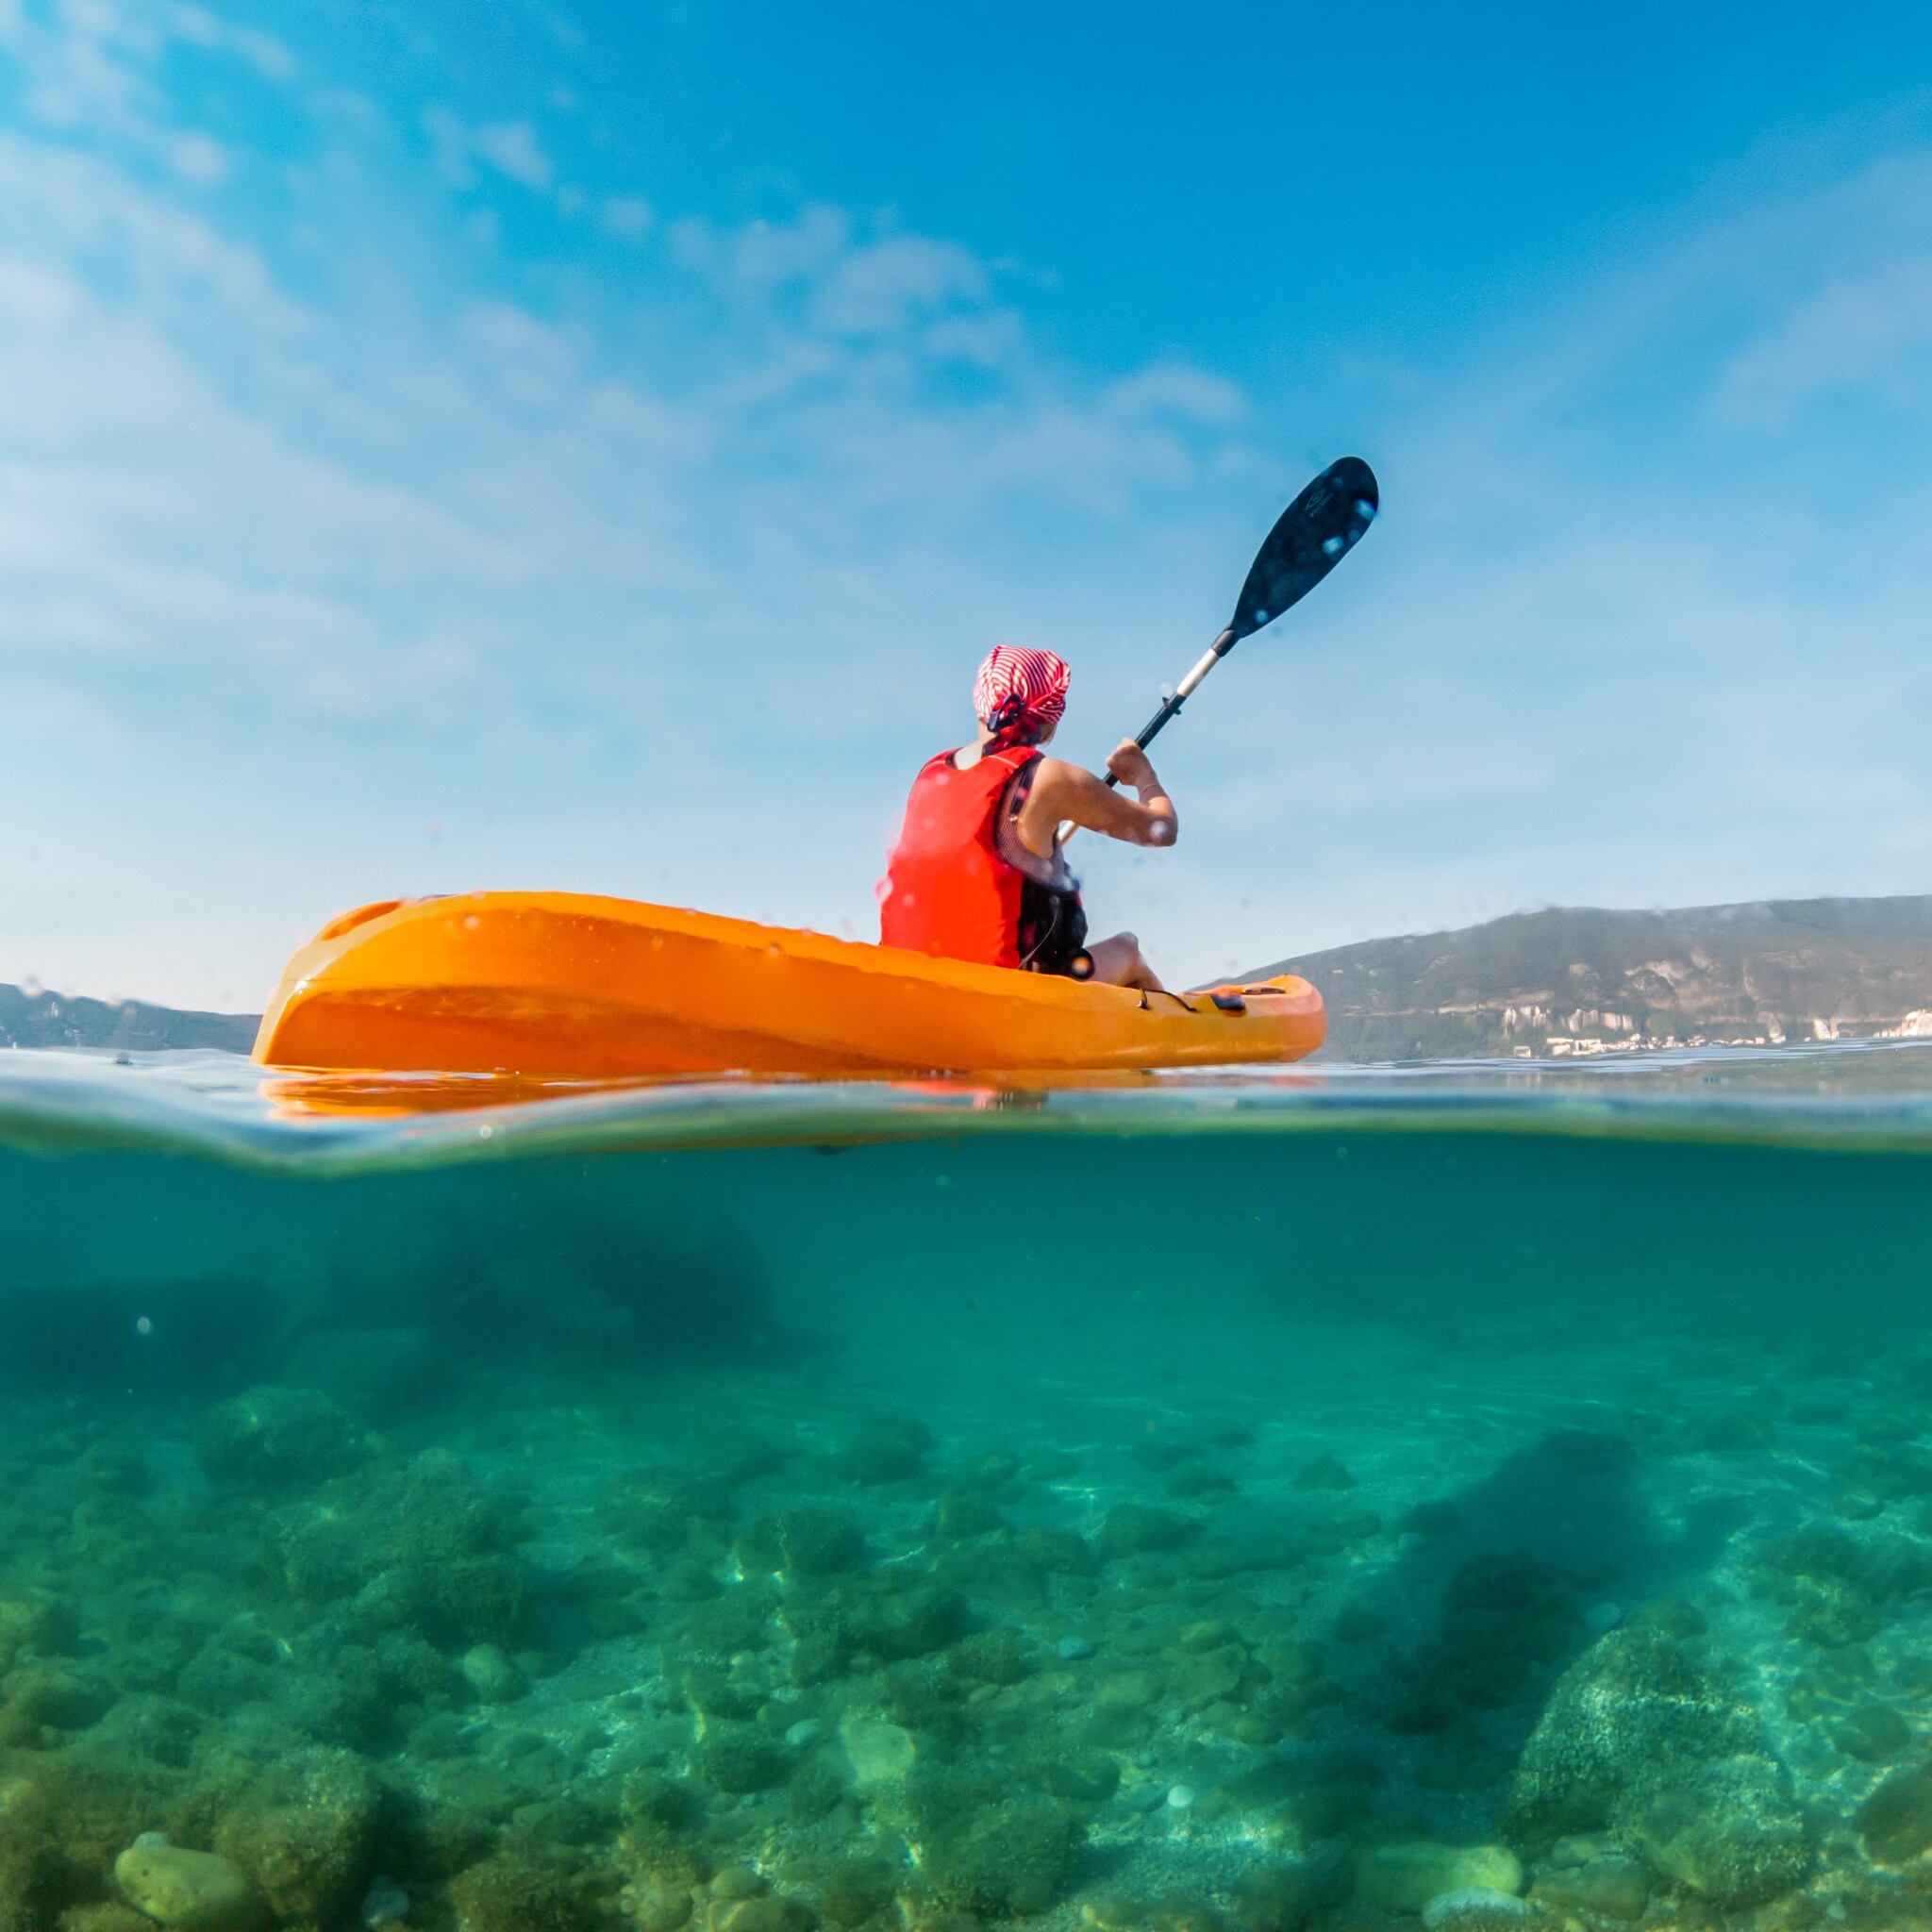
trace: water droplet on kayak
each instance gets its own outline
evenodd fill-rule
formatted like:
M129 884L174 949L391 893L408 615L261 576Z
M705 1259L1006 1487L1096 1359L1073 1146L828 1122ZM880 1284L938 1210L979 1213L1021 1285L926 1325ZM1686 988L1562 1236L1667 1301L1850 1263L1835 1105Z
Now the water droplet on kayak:
M1331 537L1324 541L1323 548L1324 555L1331 557L1338 556L1344 547L1344 540L1341 535Z
M478 916L473 913L465 916L462 923L465 929L475 929L480 924Z
M1355 504L1356 514L1365 521L1373 521L1377 513L1377 506L1362 498Z
M1264 624L1269 621L1271 613L1265 607L1256 610L1256 621L1260 624Z

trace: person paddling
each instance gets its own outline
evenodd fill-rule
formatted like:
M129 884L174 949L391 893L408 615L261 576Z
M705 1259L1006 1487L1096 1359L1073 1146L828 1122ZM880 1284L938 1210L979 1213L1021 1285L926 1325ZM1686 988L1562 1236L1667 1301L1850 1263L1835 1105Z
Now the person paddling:
M882 943L925 954L1152 991L1163 990L1129 931L1090 944L1079 890L1060 849L1058 828L1066 822L1139 846L1170 847L1177 838L1177 815L1143 749L1124 740L1107 762L1115 779L1138 791L1135 803L1083 768L1042 754L1064 713L1071 675L1066 662L1052 652L997 645L978 669L974 704L981 726L974 745L939 754L921 770L910 791L902 830L880 890Z

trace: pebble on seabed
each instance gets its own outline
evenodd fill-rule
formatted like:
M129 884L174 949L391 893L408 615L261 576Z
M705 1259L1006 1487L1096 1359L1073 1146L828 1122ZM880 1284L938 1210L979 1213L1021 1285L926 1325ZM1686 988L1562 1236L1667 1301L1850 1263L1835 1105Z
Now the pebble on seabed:
M1196 1793L1191 1787L1177 1783L1167 1791L1165 1803L1171 1808L1177 1811L1183 1811L1191 1807L1196 1801Z

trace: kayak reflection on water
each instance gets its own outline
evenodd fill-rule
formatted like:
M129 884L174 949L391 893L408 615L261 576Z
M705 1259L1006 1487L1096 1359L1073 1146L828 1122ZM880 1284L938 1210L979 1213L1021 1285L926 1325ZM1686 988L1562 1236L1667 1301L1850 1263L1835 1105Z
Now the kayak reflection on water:
M1109 774L1139 795L1131 800L1082 767L1042 754L1064 714L1071 674L1064 660L1052 652L998 645L980 666L975 684L976 742L930 758L914 781L899 840L880 889L882 943L935 956L1152 991L1163 990L1130 931L1090 943L1079 888L1066 862L1061 827L1083 827L1139 846L1170 847L1177 838L1177 814L1143 748L1125 739L1107 761Z

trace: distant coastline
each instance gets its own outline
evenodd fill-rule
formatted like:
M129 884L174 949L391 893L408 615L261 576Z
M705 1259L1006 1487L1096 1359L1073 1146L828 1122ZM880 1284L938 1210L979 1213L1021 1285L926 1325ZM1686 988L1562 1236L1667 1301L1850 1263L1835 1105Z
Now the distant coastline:
M180 1010L134 1001L108 1002L0 984L0 1048L87 1047L128 1051L212 1048L245 1054L252 1048L259 1016Z
M1714 1044L1772 1044L1850 1038L1932 1037L1932 896L1753 902L1651 912L1564 908L1517 914L1459 930L1376 939L1275 961L1243 976L1301 973L1324 992L1331 1025L1322 1058L1361 1060L1465 1057L1571 1057ZM0 1047L251 1050L259 1016L180 1010L136 1001L115 1003L0 985Z
M1457 930L1368 941L1274 962L1248 976L1297 972L1318 986L1329 1008L1329 1041L1320 1058L1363 1060L1476 1056L1562 1057L1712 1044L1776 1045L1812 1040L1932 1036L1932 896L1755 902L1656 912L1554 908Z

